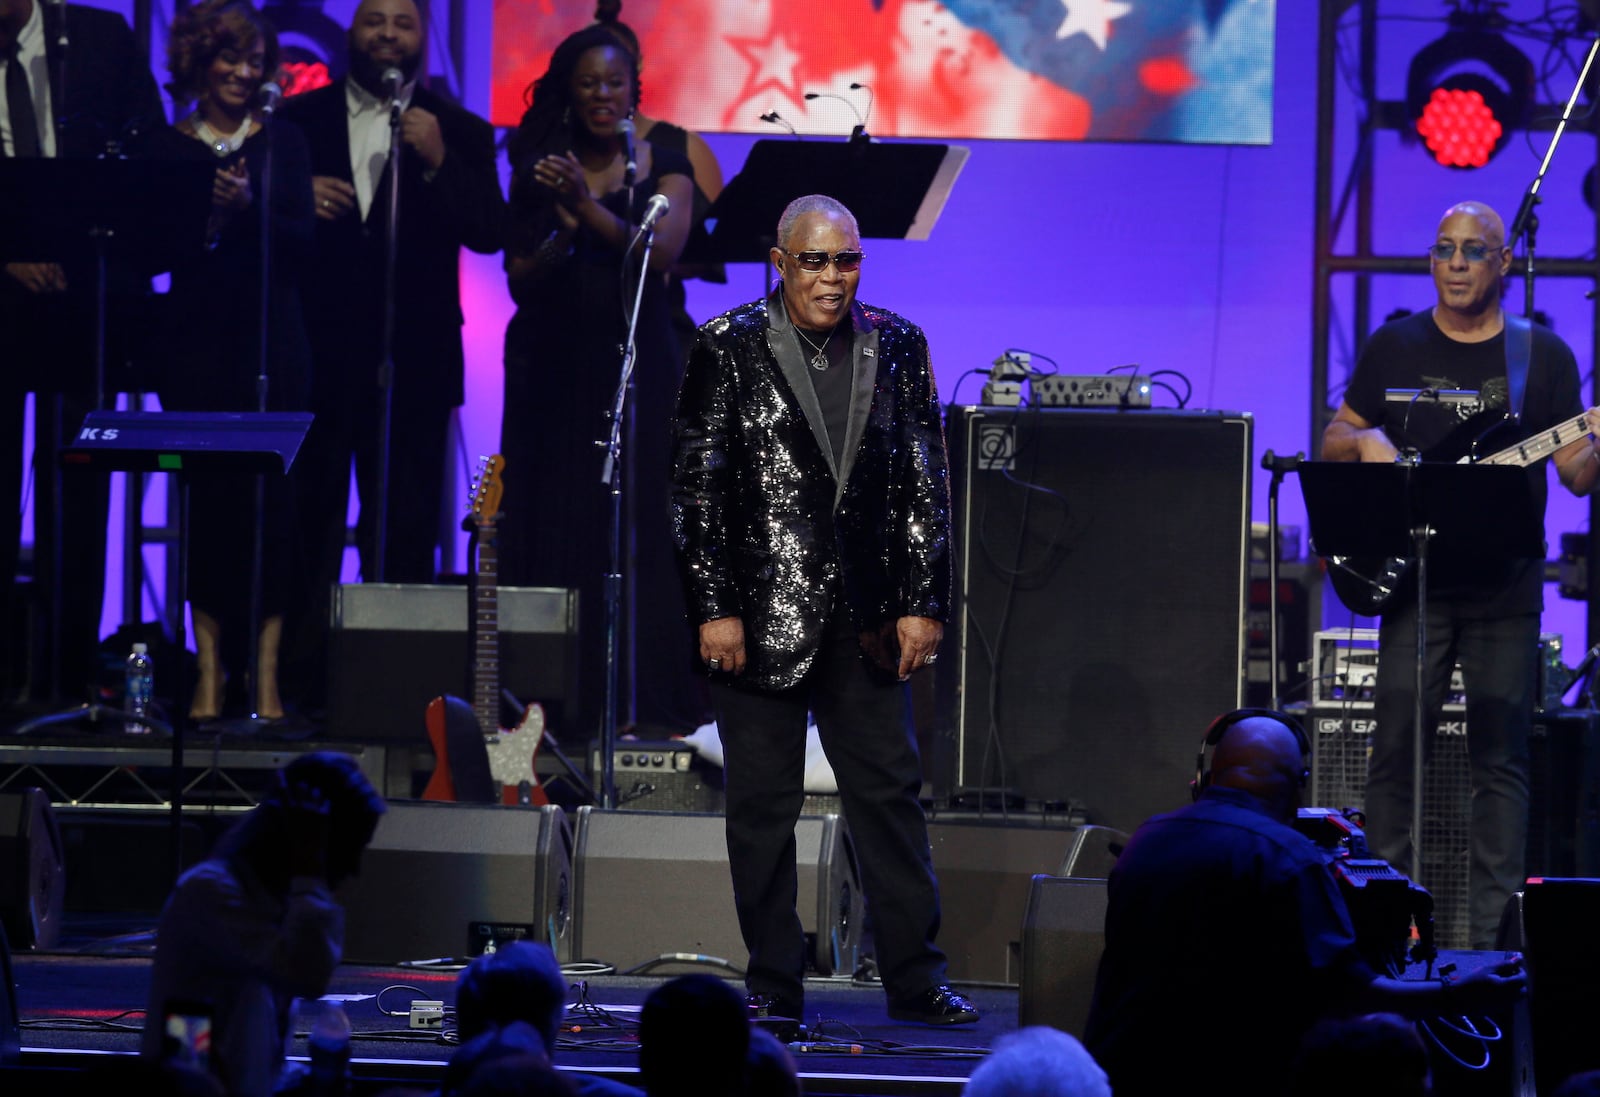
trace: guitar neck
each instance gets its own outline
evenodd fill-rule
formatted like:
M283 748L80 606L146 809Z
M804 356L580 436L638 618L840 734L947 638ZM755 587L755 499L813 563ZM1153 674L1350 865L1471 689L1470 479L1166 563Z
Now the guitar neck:
M473 612L473 672L472 708L481 730L487 735L497 733L499 726L498 714L499 666L498 643L498 571L497 550L491 531L480 531Z
M1522 467L1531 465L1590 433L1590 425L1586 413L1546 430L1535 434L1514 445L1479 460L1478 464L1510 465Z

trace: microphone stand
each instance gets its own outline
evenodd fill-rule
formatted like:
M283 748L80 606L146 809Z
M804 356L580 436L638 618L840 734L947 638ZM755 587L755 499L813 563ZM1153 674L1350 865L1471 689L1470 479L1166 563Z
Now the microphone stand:
M70 46L65 0L49 0L46 9L54 14L56 38L54 55L49 58L49 77L52 102L52 112L56 142L56 155L59 159L65 155L64 143L66 128L67 56Z
M1305 455L1298 453L1291 457L1277 457L1270 448L1262 457L1262 467L1271 473L1268 496L1268 574L1269 596L1268 600L1270 688L1270 709L1281 710L1279 667L1279 551L1280 532L1278 503L1281 484L1287 473L1296 472Z
M262 107L263 151L260 158L259 231L259 293L258 372L256 380L256 411L265 413L268 409L269 389L269 339L272 271L273 193L273 136L271 124L276 107L276 98L269 96ZM247 654L248 680L253 693L248 708L252 722L263 722L259 710L260 690L260 634L263 621L264 544L266 472L257 472L254 477L254 521Z
M1506 240L1506 245L1514 248L1519 238L1526 234L1524 289L1524 315L1531 320L1534 313L1535 285L1535 244L1538 222L1534 209L1540 201L1539 192L1558 145L1573 112L1577 98L1587 81L1590 70L1600 49L1600 36L1590 46L1585 60L1537 173L1524 196Z
M649 259L655 236L654 225L645 225L633 239L643 238L640 273L630 314L626 341L622 349L621 369L610 415L610 427L600 481L610 490L610 520L609 569L604 582L606 687L601 734L601 808L609 810L616 806L614 751L616 738L619 691L618 674L618 656L622 582L623 509L622 442L627 395L631 387L636 354L635 335L645 284L649 276ZM627 251L634 249L631 241Z
M374 536L374 573L367 581L383 582L386 568L387 517L390 474L390 445L394 376L393 348L395 321L396 258L399 244L398 231L401 154L400 82L396 79L390 94L390 146L387 165L389 188L386 215L386 238L384 280L384 309L381 336L381 361L378 374L380 394Z

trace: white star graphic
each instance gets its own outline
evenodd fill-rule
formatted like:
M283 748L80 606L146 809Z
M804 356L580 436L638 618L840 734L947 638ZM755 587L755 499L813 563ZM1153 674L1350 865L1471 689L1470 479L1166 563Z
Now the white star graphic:
M1106 50L1110 22L1127 14L1132 10L1132 5L1118 0L1063 0L1064 18L1055 36L1059 41L1078 33L1086 34L1102 52Z

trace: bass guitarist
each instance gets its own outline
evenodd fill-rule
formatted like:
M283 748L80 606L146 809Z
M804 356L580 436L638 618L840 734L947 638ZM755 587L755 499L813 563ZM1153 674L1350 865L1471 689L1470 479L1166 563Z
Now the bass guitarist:
M1436 418L1386 413L1386 389L1470 390L1479 393L1481 405L1499 417L1514 416L1502 444L1550 430L1583 414L1578 373L1572 350L1550 330L1507 316L1501 302L1512 258L1501 216L1482 202L1462 202L1446 210L1428 254L1438 301L1433 308L1387 323L1371 335L1359 358L1342 405L1322 436L1323 460L1393 462L1402 446L1448 461L1464 454L1428 452L1445 425ZM1523 884L1529 798L1528 741L1535 698L1537 649L1543 594L1543 559L1497 562L1441 553L1429 555L1424 686L1425 744L1430 747L1452 668L1459 660L1466 692L1472 795L1469 894L1470 948L1492 949L1505 902ZM1416 622L1415 583L1400 589L1382 613L1375 711L1365 802L1368 840L1376 855L1398 865L1410 865ZM1561 482L1576 495L1587 495L1600 477L1600 453L1581 423L1551 457ZM1542 540L1548 477L1542 463L1526 466ZM1591 408L1588 422L1600 425L1600 413ZM1455 434L1473 436L1483 433L1475 427Z

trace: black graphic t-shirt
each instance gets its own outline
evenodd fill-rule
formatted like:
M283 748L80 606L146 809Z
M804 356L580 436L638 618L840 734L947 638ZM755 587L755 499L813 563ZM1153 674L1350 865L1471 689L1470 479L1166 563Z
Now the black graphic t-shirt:
M1484 342L1463 343L1449 338L1437 327L1429 309L1383 325L1369 338L1343 397L1355 414L1383 428L1399 449L1417 448L1426 460L1454 461L1465 455L1485 457L1583 412L1577 366L1571 350L1548 329L1533 324L1530 361L1521 422L1506 422L1508 409L1504 332ZM1475 617L1539 611L1542 607L1542 558L1497 565L1469 553L1441 553L1430 558L1430 597L1444 597L1459 603L1461 611ZM1526 469L1541 541L1549 475L1542 460ZM1476 393L1478 398L1389 400L1387 392L1394 389Z

